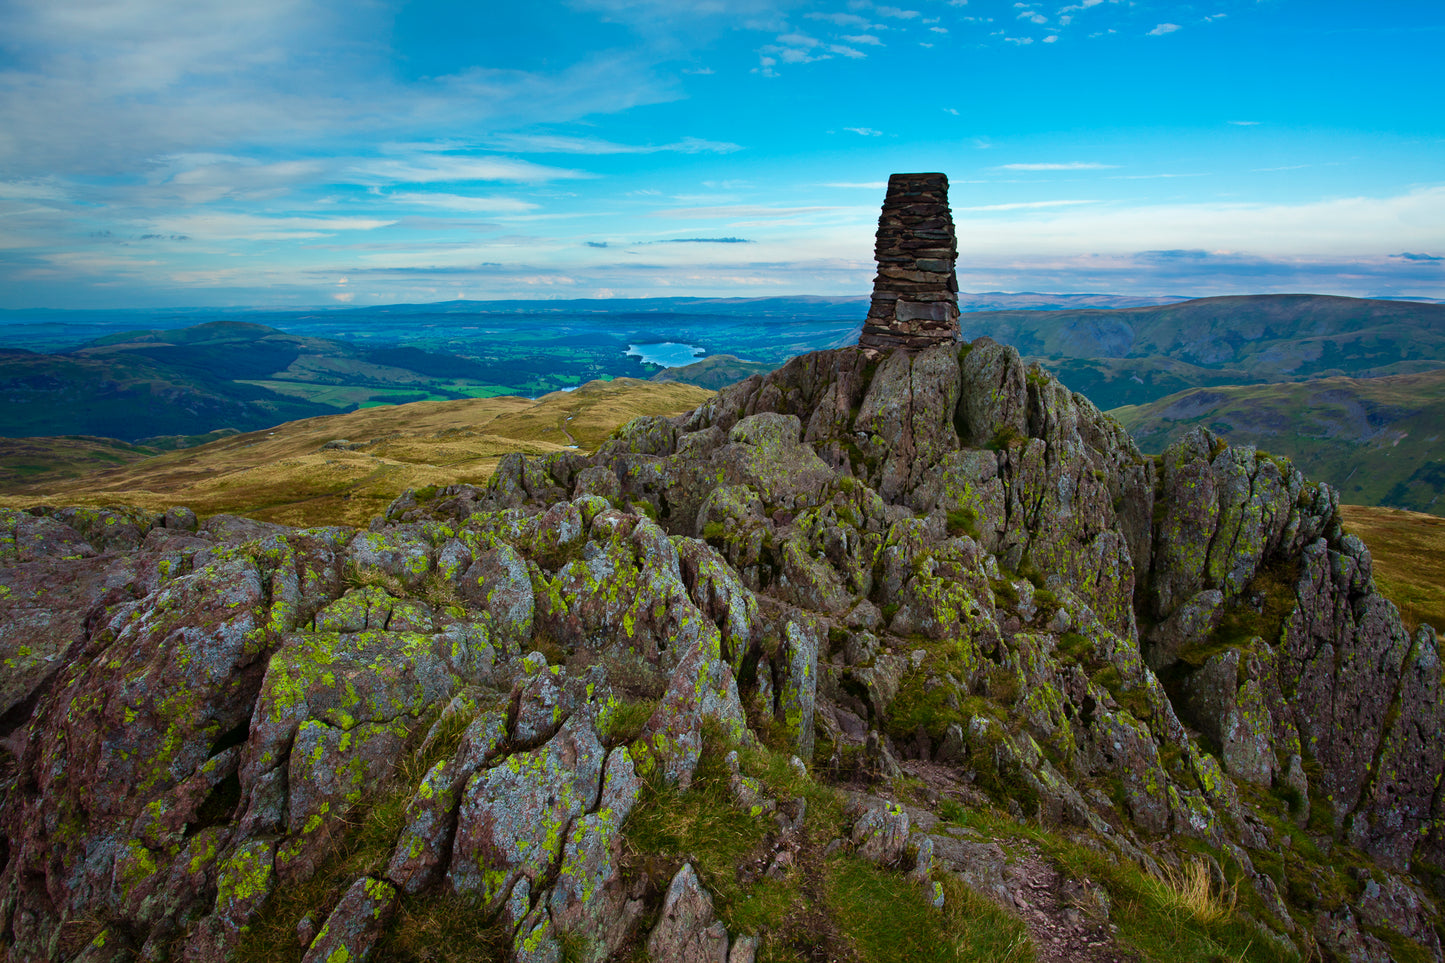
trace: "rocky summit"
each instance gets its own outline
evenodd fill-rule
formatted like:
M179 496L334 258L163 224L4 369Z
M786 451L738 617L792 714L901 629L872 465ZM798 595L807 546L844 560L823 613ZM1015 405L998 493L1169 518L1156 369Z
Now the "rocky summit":
M1119 425L1011 349L983 339L910 352L849 348L808 355L726 389L688 415L635 419L590 455L508 456L488 484L407 492L367 529L282 527L229 516L61 508L0 514L0 646L4 728L0 940L7 960L563 960L1206 959L1441 960L1443 701L1435 631L1409 633L1373 583L1367 546L1341 531L1336 495L1280 460L1196 430L1155 459L1142 455Z

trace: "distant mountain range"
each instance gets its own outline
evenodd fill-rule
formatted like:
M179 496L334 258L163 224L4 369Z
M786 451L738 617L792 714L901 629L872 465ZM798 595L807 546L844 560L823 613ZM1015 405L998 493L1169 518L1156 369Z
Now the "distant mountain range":
M855 297L787 298L671 298L531 302L471 301L300 312L0 312L0 430L0 437L86 435L170 449L215 431L252 431L307 417L387 404L515 395L533 398L593 381L623 377L675 381L713 389L774 368L796 354L853 343L868 301ZM961 294L963 337L986 335L1013 346L1105 409L1148 406L1120 412L1146 450L1157 450L1192 423L1297 459L1307 472L1337 484L1349 499L1434 511L1445 475L1434 459L1429 424L1445 424L1445 411L1433 407L1445 366L1445 304L1303 295L1269 295L1188 300L1105 295ZM703 355L694 364L670 368L642 361L639 352L663 341L689 346ZM116 328L140 320L159 322L150 329ZM1385 450L1382 432L1405 432ZM99 445L94 457L116 457L119 451ZM1367 478L1358 467L1364 457L1374 466Z

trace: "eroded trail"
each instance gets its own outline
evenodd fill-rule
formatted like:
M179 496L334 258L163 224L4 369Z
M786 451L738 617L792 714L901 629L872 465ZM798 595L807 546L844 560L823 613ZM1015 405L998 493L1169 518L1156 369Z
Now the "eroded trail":
M1117 945L1107 915L1109 904L1103 889L1086 878L1076 880L1065 877L1050 861L1035 852L1028 852L1005 868L1005 879L1012 884L1011 900L1014 908L1027 927L1036 950L1038 963L1132 963L1137 957Z

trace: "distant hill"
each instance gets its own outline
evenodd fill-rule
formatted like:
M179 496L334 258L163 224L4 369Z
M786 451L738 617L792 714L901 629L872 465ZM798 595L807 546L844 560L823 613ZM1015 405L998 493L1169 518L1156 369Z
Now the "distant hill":
M1308 477L1326 481L1339 490L1344 500L1445 515L1445 370L1365 379L1334 377L1289 383L1192 389L1143 405L1111 410L1145 450L1156 453L1193 426L1205 426L1235 444L1252 444L1263 450L1289 457Z
M222 320L180 329L139 330L108 334L62 352L43 354L26 350L0 350L0 435L12 438L79 435L107 437L133 443L161 435L194 436L217 430L252 431L299 419L379 404L494 396L510 393L505 374L464 356L407 346L357 344L292 334L250 322ZM657 369L620 356L614 368L646 376Z
M756 374L765 374L774 369L776 365L741 360L731 355L713 355L688 365L666 369L652 376L651 380L659 382L676 381L701 387L711 390L717 390Z
M867 301L857 297L671 298L556 301L463 301L328 311L185 314L192 326L115 330L109 314L79 312L81 325L67 329L60 311L29 320L0 316L0 333L56 353L39 354L20 346L0 353L0 435L15 437L83 435L111 437L134 443L156 435L193 436L220 429L248 431L300 418L383 404L510 395L537 397L595 380L622 377L683 381L713 388L779 366L798 354L855 343ZM964 337L988 335L1041 362L1104 409L1148 402L1187 389L1337 376L1365 377L1416 372L1445 366L1445 305L1301 295L1210 298L1190 301L1110 295L962 294ZM684 343L702 356L697 364L669 372L641 360L634 348L662 342ZM84 343L56 350L57 326L84 336ZM140 319L135 312L117 312L124 321Z
M1445 366L1445 304L1284 294L1196 299L1167 305L1110 310L1000 311L963 314L961 324L965 340L986 334L1051 368L1063 382L1105 408L1146 403L1185 388L1231 384L1294 381L1338 375L1365 377L1407 373Z
M41 504L125 505L154 510L184 503L203 515L225 512L293 525L365 524L406 488L484 481L505 453L547 454L573 447L590 451L620 425L640 415L675 414L701 405L713 392L684 384L618 379L589 383L572 392L557 392L536 400L512 397L417 403L379 407L279 424L265 430L234 435L196 447L157 455L131 445L100 438L0 439L0 507L23 507Z

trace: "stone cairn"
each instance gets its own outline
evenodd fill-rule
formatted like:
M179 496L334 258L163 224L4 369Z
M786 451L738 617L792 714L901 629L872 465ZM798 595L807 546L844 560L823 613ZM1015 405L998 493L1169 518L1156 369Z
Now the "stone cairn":
M948 180L943 173L892 174L880 217L875 249L878 268L870 310L858 343L863 349L919 348L959 339L955 261L958 249L947 198Z

